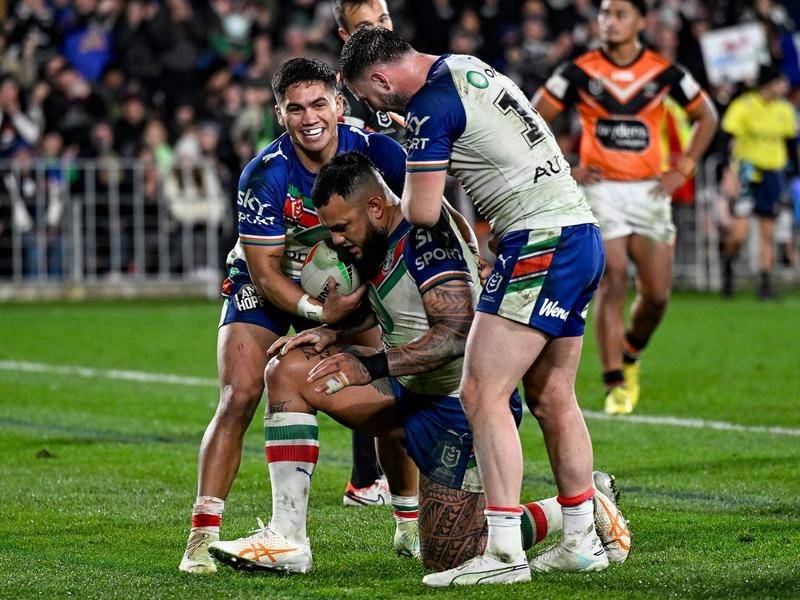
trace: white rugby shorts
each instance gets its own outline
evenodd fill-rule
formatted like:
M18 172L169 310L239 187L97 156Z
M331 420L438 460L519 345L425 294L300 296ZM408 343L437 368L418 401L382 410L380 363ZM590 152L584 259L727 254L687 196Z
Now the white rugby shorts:
M599 223L604 240L611 240L635 234L642 235L663 243L674 244L676 229L672 219L671 198L663 194L654 197L650 192L658 184L657 179L630 181L606 181L582 187Z

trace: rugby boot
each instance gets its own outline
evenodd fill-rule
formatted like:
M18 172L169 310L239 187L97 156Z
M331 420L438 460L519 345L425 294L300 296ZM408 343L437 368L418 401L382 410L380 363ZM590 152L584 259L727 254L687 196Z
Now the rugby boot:
M628 522L619 510L619 493L616 487L614 477L602 471L594 471L593 478L596 492L594 498L594 511L595 529L606 553L609 563L622 563L627 559L631 545L631 535Z
M482 554L474 557L455 568L441 572L428 574L423 578L422 583L429 586L438 587L465 585L512 583L530 581L531 576L524 551L512 563L502 562L490 554Z
M349 481L343 497L343 505L355 507L378 506L383 506L389 503L390 495L388 483L385 477L381 477L372 484L362 488L356 488Z
M397 523L393 541L394 548L399 556L420 559L420 547L418 525L418 520L412 520L402 523Z
M627 389L626 385L622 384L608 389L606 395L604 409L605 413L611 415L622 415L631 413L634 407Z
M311 570L313 565L310 547L307 539L302 543L288 540L284 535L264 525L262 521L258 519L258 528L249 536L229 541L216 541L209 546L209 553L219 561L235 569L242 570L259 570L276 571L292 573L305 573Z
M209 553L209 545L214 542L218 541L218 536L213 534L201 531L196 531L191 533L188 540L186 549L178 568L181 571L194 574L208 574L215 573L217 569L216 565Z
M622 370L625 378L625 382L624 386L627 390L628 396L632 406L631 411L638 405L640 393L640 362L638 359L636 362L630 363L623 363L623 366Z
M593 525L586 532L584 537L571 539L562 541L534 557L529 563L531 571L546 572L556 570L560 571L581 572L600 571L608 567L609 562L602 544Z

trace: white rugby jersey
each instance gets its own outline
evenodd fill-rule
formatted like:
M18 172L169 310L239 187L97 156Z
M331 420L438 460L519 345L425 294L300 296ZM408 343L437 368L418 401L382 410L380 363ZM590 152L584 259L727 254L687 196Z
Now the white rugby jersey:
M404 219L390 235L387 253L381 269L368 283L368 296L371 307L380 324L382 341L387 349L403 345L413 341L428 331L430 327L423 303L423 295L438 285L451 280L464 280L471 284L474 306L480 286L476 260L455 228L449 215L444 211L445 219L432 229L414 227ZM421 394L457 396L463 367L463 358L459 358L429 372L397 377L398 381L409 390Z
M473 56L461 55L442 55L430 68L426 83L409 101L406 122L407 172L447 170L459 179L481 214L490 221L493 233L500 235L517 230L550 228L596 222L588 204L570 173L570 168L547 124L532 107L520 89L508 78Z

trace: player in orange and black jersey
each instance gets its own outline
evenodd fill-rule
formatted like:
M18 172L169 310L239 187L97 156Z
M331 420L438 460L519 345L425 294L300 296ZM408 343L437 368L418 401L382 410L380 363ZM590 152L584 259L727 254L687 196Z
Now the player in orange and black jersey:
M572 170L573 177L582 185L602 230L606 253L606 269L596 297L597 307L596 325L606 392L605 411L610 414L631 413L639 398L639 356L665 313L671 285L675 230L671 214L670 195L694 174L696 164L714 136L718 118L709 98L686 69L643 47L638 38L645 26L646 0L603 0L598 17L602 46L560 66L533 99L534 107L548 122L574 104L581 120L580 165ZM692 139L674 169L664 171L659 135L665 114L664 100L667 95L682 105L695 124ZM637 270L637 295L632 306L630 326L625 330L624 308L628 287L627 270L629 258Z
M385 0L333 0L332 5L338 28L338 33L342 41L346 41L353 32L363 27L375 26L393 29L393 23ZM392 112L374 111L362 100L358 98L345 86L341 84L340 91L344 100L344 122L389 136L404 146L405 136L405 124L402 116Z

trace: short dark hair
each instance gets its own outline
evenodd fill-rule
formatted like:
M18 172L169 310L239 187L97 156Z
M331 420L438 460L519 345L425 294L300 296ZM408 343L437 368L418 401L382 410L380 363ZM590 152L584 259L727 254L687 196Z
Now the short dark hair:
M413 51L413 47L395 32L381 27L364 27L354 32L343 46L340 57L340 67L343 78L349 81L355 81L370 65L394 62L407 53Z
M335 93L337 86L336 73L330 66L322 61L311 58L301 57L289 60L283 63L272 77L271 83L276 100L280 102L283 98L288 88L298 83L313 82L319 81Z
M646 16L649 10L649 5L647 0L625 0L633 5L642 16Z
M382 186L382 178L369 158L365 155L355 150L337 155L321 169L316 178L311 194L313 205L318 208L325 206L333 195L338 195L345 199L349 199L354 192L369 184L378 186Z
M339 27L346 29L344 21L344 11L347 6L357 7L363 5L371 0L332 0L332 7L335 19Z

